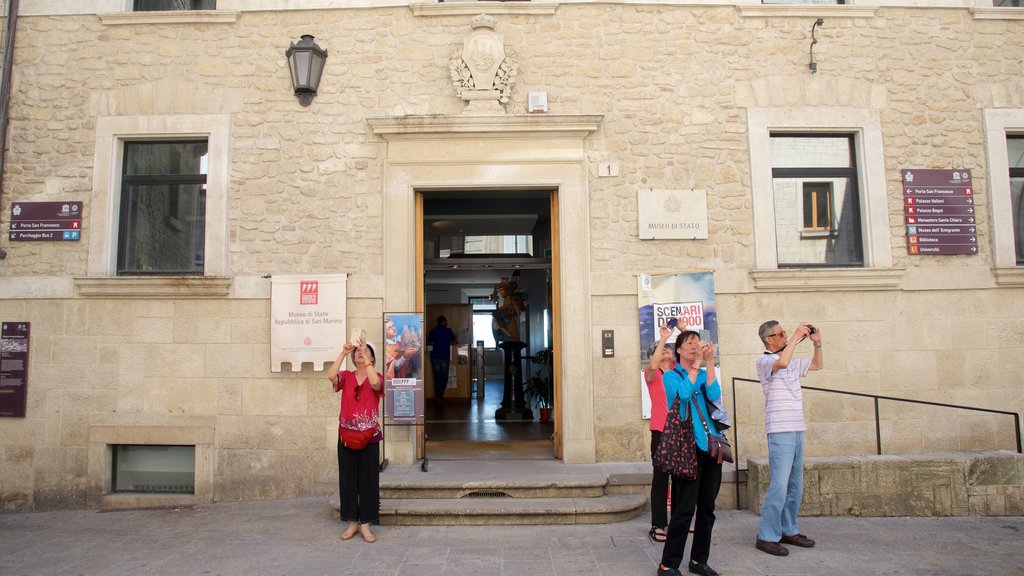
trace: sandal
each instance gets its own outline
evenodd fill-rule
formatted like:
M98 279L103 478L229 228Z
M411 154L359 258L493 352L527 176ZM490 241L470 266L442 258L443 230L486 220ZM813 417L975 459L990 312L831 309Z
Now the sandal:
M664 543L667 539L667 534L665 528L659 527L652 527L649 532L649 536L651 540L657 543Z

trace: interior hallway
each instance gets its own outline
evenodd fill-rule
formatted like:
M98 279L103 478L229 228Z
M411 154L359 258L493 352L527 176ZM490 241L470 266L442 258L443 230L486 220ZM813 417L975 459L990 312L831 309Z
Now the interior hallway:
M500 407L503 394L503 379L486 378L483 399L473 398L467 403L447 403L440 409L436 408L432 401L428 401L425 414L425 426L427 437L427 460L554 460L552 437L554 427L552 422L539 423L538 411L534 410L534 420L494 420L495 411Z

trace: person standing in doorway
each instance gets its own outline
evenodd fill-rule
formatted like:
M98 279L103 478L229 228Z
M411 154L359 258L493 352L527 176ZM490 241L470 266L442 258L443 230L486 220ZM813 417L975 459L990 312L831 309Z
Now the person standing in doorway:
M811 324L800 324L788 340L786 332L776 320L769 320L759 327L758 334L767 351L756 359L756 371L765 396L765 427L768 439L770 483L762 504L760 525L756 541L756 548L774 556L786 556L790 552L783 544L809 548L814 546L815 542L799 532L797 519L803 491L803 462L805 422L803 412L800 378L806 376L809 371L824 368L821 331ZM813 343L813 357L809 360L794 356L797 345L807 338Z
M648 349L649 361L643 372L651 401L651 414L649 424L651 435L651 450L652 462L659 445L667 416L668 408L663 380L664 372L671 370L675 363L673 352L667 341L675 329L664 325L660 327L660 339ZM668 520L668 500L669 474L653 466L653 473L650 497L652 520L649 536L654 542L663 543L666 539Z
M447 326L447 319L443 314L436 318L436 325L428 334L427 343L431 345L430 359L435 391L435 404L440 409L443 405L443 396L448 383L449 369L451 362L457 362L458 346L456 334Z

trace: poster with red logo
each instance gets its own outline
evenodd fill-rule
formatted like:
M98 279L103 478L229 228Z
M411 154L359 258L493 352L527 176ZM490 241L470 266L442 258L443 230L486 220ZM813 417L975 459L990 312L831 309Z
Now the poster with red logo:
M322 371L336 359L347 337L346 314L346 288L347 274L321 275L273 275L271 297L271 372L281 372L282 364L289 363L293 372L301 371L303 363L311 363L314 371Z

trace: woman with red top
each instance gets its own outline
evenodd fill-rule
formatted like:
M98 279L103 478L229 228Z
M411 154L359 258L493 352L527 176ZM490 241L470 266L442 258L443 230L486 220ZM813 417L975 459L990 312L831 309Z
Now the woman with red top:
M333 384L334 392L341 392L339 427L362 431L373 430L373 435L364 448L356 450L343 446L339 431L338 452L340 495L340 517L343 522L349 522L349 527L339 536L343 540L351 539L358 531L365 542L372 543L377 540L370 530L370 524L379 523L379 443L382 438L378 411L379 399L384 396L382 375L375 370L375 349L364 337L358 340L346 342L341 353L328 371L328 378ZM340 370L342 363L349 354L355 370Z
M666 326L660 326L660 339L648 350L649 362L644 369L644 376L651 401L651 416L650 421L652 462L655 451L659 446L668 411L662 376L663 372L673 369L675 361L671 348L666 345L667 340L675 330ZM667 497L670 475L654 467L650 499L652 514L652 526L649 532L650 538L656 542L666 542L666 528L668 524Z

